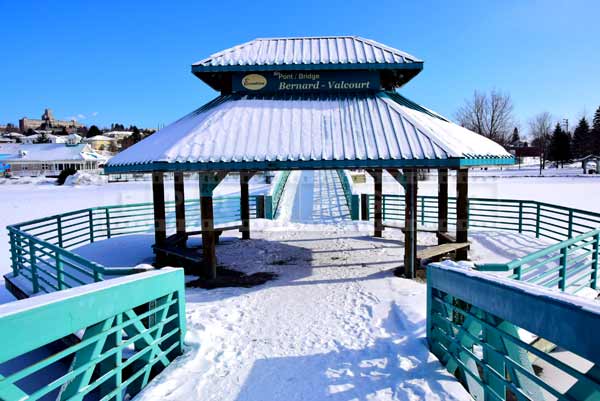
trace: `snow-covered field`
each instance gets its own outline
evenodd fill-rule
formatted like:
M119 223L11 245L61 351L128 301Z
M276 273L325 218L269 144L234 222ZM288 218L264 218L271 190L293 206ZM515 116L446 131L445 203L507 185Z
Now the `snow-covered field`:
M425 344L425 285L393 277L392 270L403 263L402 234L387 229L382 239L371 238L371 223L347 221L348 211L335 172L295 172L290 175L281 203L278 219L272 222L252 221L253 241L242 241L236 238L222 243L217 249L219 263L246 272L270 271L279 274L276 279L264 285L248 289L230 288L213 290L191 289L187 291L187 352L159 376L137 398L141 400L324 400L468 400L469 396L428 351ZM65 211L97 205L151 201L150 182L131 183L58 187L46 184L0 185L0 226ZM472 172L470 196L534 199L599 211L600 181L595 177L516 177ZM473 231L472 259L490 262L510 260L543 247L548 243L517 234ZM103 263L126 264L149 261L152 236L135 236L127 240L130 252L124 255L97 254L126 239L114 238L79 251L88 257L104 257ZM0 234L1 272L8 271L8 249L6 233L3 229ZM436 180L434 176L420 184L421 193L436 193ZM419 245L433 244L436 240L431 234L422 234ZM400 193L400 186L386 181L385 192ZM231 183L218 190L229 193L237 191L237 183ZM197 187L191 182L186 195L197 196ZM373 185L363 185L362 189L368 193ZM264 186L255 185L253 191L265 190Z

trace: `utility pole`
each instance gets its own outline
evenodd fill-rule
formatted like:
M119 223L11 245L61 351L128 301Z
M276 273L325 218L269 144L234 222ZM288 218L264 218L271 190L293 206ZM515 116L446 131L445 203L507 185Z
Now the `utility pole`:
M564 128L565 126L565 130L568 134L569 131L568 126L568 119L566 118L562 120L563 122Z

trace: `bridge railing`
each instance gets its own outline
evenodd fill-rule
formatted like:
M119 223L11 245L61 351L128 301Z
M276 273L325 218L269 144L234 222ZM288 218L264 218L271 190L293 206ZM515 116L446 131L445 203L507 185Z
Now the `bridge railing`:
M98 263L86 259L72 252L73 249L94 242L119 236L154 232L153 203L139 203L135 204L97 207L60 214L8 226L13 277L19 277L31 284L30 293L42 292L46 293L104 280L107 275L115 276L135 273L143 270L132 268L108 268ZM215 224L226 223L240 220L240 198L236 196L214 197ZM191 228L200 226L200 209L198 200L187 200L186 204L186 227ZM176 226L174 202L166 202L167 230L174 231ZM258 196L250 196L251 217L256 216Z
M600 213L529 200L478 198L473 197L468 199L468 226L476 228L491 228L530 233L534 234L537 238L546 238L557 241L562 241L590 231L600 227ZM417 209L417 217L419 225L437 225L438 211L438 201L437 196L418 196ZM384 194L382 203L384 220L395 220L404 221L404 195ZM449 224L456 224L456 197L449 197L448 204L448 216ZM367 194L367 211L369 219L373 219L374 207L374 195Z
M354 220L359 220L359 195L353 193L352 186L349 179L344 170L336 170L339 177L347 204L350 211L351 219Z
M274 219L277 213L280 201L288 179L291 171L281 171L278 176L277 182L275 184L269 194L264 197L264 217L267 219Z
M83 286L63 292L61 298L48 294L0 306L0 365L6 373L0 377L0 399L8 401L48 398L64 400L87 399L119 400L128 399L144 388L151 379L183 352L183 341L185 333L185 310L184 275L182 269L166 268L159 270ZM77 335L78 340L67 340Z
M469 270L432 264L428 266L427 275L428 302L427 307L427 339L431 350L453 375L457 376L476 400L529 400L533 401L550 400L580 401L600 399L600 349L597 345L597 327L600 327L600 305L593 301L532 285ZM532 345L520 335L524 331L545 340L562 351L574 354L570 361ZM534 365L542 368L545 374L537 375Z

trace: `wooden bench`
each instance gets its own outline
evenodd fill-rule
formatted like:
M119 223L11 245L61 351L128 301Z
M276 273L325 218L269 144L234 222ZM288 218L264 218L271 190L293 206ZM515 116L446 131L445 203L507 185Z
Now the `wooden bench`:
M221 235L224 231L239 230L243 229L243 225L233 225L229 226L220 226L214 227L213 233L214 231L216 235L216 241L217 245L219 243L219 239ZM205 230L196 230L198 231L193 231L187 232L187 236L198 235L202 234Z
M439 258L447 254L455 252L462 249L469 249L471 243L467 242L461 243L449 243L428 247L424 249L417 251L417 263L419 266L422 260L439 260Z
M404 234L406 230L404 226L395 225L387 223L388 224L383 224L383 228L396 229L401 230ZM418 232L424 232L437 233L438 231L437 229L433 228L426 228L422 227L417 229Z
M190 262L193 264L198 264L202 262L202 256L201 252L199 248L190 248L181 246L165 244L165 246L161 246L153 245L154 253L159 252L168 255L173 256L181 262Z

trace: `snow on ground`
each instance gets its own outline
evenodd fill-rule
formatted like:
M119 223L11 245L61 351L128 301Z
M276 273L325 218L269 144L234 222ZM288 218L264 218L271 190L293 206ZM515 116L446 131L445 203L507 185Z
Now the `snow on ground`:
M248 289L230 288L213 290L191 289L187 291L187 320L186 353L159 375L137 399L142 400L323 400L466 400L471 398L427 350L425 342L425 285L394 277L391 272L403 262L402 234L394 230L386 230L382 239L371 238L372 223L344 220L348 213L335 173L317 172L293 172L282 198L278 219L274 221L253 220L251 241L231 239L218 246L217 255L222 265L247 272L270 271L278 274L278 278L264 285ZM150 182L90 186L13 185L1 187L0 207L8 212L1 215L0 224L4 225L74 209L105 204L151 201ZM471 196L535 199L593 210L597 209L595 177L527 178L501 178L472 177ZM507 261L544 247L547 243L514 233L472 231L472 259L490 262ZM150 261L152 235L139 235L102 241L76 251L107 265L120 266ZM0 259L5 272L9 266L6 234L3 229L0 233ZM435 176L421 185L422 192L435 193L436 180ZM421 234L419 247L436 242L432 234ZM237 191L237 185L227 183L218 190L224 193ZM401 191L391 183L386 183L386 192ZM191 184L187 196L197 196L197 187ZM106 252L116 247L129 249L128 253Z

